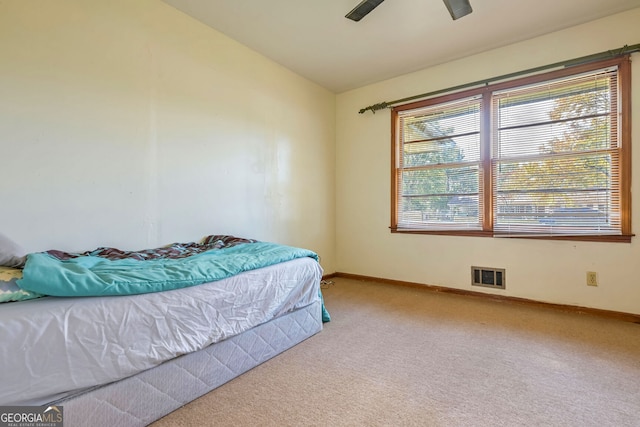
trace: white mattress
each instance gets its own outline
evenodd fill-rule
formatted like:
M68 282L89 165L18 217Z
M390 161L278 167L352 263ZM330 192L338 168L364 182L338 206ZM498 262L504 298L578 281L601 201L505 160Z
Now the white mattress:
M244 273L224 280L173 291L131 296L80 298L46 298L0 305L0 359L3 363L0 373L0 405L41 405L101 385L132 376L181 355L191 353L315 302L319 299L318 286L322 273L320 265L310 258L301 258L284 263Z

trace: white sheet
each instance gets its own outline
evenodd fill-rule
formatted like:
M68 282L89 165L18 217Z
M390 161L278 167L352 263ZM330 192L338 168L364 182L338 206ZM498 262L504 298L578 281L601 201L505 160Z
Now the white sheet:
M319 299L318 288L322 273L320 265L310 258L301 258L284 263L243 273L228 279L174 291L130 296L83 298L46 298L0 305L0 405L40 405L86 389L128 377L183 354L193 352L259 325L281 315L306 306Z

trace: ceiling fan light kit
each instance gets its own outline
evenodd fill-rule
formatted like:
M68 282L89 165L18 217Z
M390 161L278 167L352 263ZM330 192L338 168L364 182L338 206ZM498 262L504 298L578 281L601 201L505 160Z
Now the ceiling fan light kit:
M354 21L359 21L384 1L385 0L363 0L352 10L348 13L345 17ZM471 13L472 9L469 0L443 0L453 20L456 20Z

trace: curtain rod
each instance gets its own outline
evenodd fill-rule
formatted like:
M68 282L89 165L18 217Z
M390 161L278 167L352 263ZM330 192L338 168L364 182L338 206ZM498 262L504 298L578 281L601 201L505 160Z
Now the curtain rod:
M444 93L453 92L475 86L486 85L492 82L534 73L546 70L552 68L573 66L604 59L609 59L640 51L640 44L635 44L630 46L626 45L620 48L572 59L507 74L487 79L481 80L452 87L412 96L392 101L378 103L359 110L359 113L362 114L369 110L375 114L376 111L387 108L393 105L417 99L425 98Z

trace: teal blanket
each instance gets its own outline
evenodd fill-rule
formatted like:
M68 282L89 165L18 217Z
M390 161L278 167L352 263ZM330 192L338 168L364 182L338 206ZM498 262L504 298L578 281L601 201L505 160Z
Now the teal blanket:
M169 258L148 259L142 260L128 258L122 259L109 259L98 256L87 255L61 260L48 253L36 253L28 255L22 278L17 283L20 288L45 295L66 297L75 296L101 296L128 295L171 290L219 280L250 270L256 269L299 258L308 257L318 260L318 255L309 250L266 242L243 243L235 246L209 250L179 259ZM323 304L323 321L328 322L330 317Z

